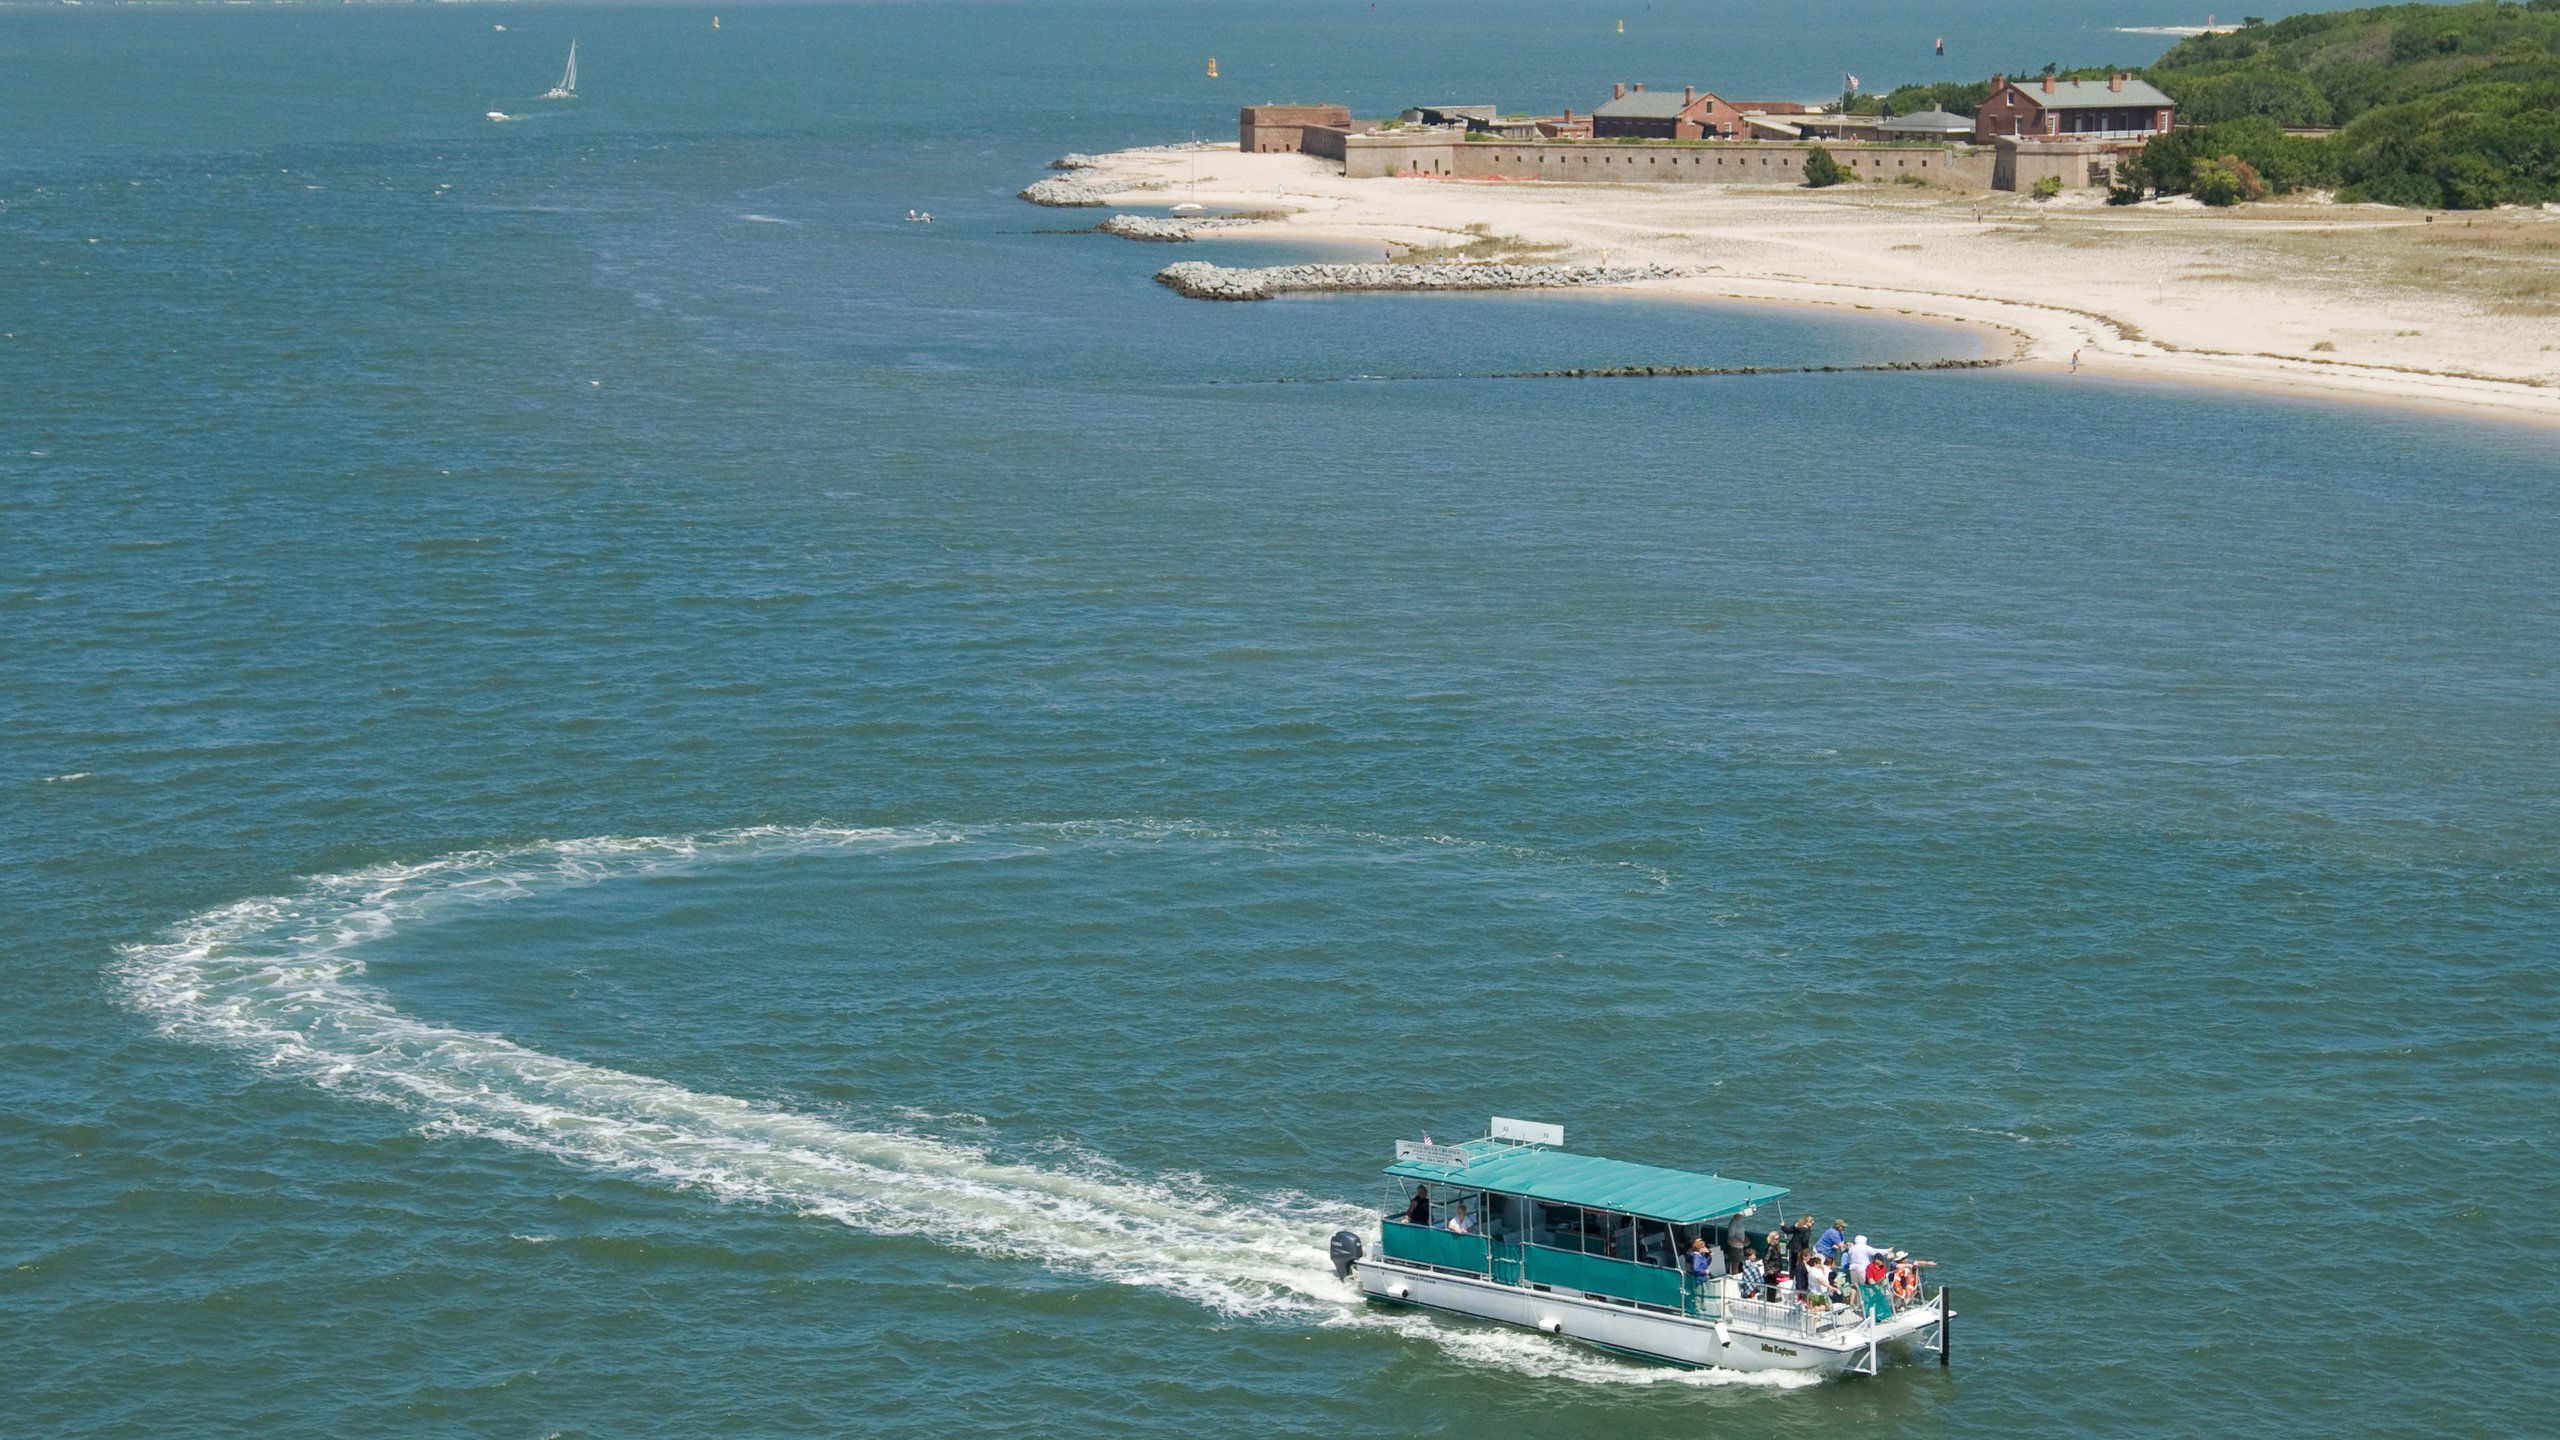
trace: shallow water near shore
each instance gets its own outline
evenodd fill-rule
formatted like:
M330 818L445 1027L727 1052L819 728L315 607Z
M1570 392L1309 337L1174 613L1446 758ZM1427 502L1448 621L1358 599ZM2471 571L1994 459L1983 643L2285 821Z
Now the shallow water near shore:
M1879 318L1589 295L1353 295L1204 305L1148 280L1166 262L1352 258L1247 240L1137 245L1011 198L1054 154L1218 133L1241 98L1564 100L1623 66L1587 5L1449 16L1262 9L1028 4L673 11L538 7L0 12L18 144L0 163L0 975L0 1416L24 1434L1342 1434L2436 1434L2534 1431L2554 1261L2560 665L2560 466L2545 434L2414 414L2002 371L1537 382L1478 377L1537 368L1880 363L1975 353L1972 337ZM1955 1362L1816 1387L1672 1370L1483 1327L1349 1305L1323 1265L1324 1236L1384 1206L1376 1171L1396 1137L1467 1135L1494 1112L1562 1122L1576 1148L1793 1185L1804 1209L1937 1258L1959 1295ZM2142 58L2094 38L2148 16L1980 12L2032 58ZM1834 65L1756 16L1716 51L1752 86L1802 92ZM1898 53L1900 17L1856 5L1811 14L1855 54ZM576 34L585 98L536 102ZM2403 1271L2411 1247L2444 1254L2447 1284ZM1207 53L1242 84L1201 97Z

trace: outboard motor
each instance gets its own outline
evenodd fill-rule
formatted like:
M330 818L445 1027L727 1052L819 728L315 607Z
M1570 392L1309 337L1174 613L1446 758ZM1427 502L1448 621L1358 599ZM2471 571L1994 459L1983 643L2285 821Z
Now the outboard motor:
M1330 1256L1338 1277L1347 1279L1351 1276L1354 1263L1363 1257L1364 1247L1362 1240L1354 1232L1343 1230L1335 1233L1330 1242Z

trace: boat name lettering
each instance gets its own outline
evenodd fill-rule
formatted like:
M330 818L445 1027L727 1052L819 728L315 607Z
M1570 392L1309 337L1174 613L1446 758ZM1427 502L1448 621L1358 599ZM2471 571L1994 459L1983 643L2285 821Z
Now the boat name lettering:
M1424 1142L1398 1140L1396 1147L1397 1162L1414 1162L1463 1169L1469 1157L1461 1147Z
M1772 1345L1764 1342L1758 1347L1765 1352L1790 1357L1796 1356L1798 1352L1794 1348Z

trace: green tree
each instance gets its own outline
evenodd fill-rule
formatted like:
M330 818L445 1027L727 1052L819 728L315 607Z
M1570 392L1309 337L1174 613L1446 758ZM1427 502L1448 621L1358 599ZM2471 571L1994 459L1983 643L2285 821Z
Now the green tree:
M1813 188L1824 188L1837 185L1847 178L1847 172L1829 153L1825 147L1816 144L1810 150L1803 165L1804 185Z

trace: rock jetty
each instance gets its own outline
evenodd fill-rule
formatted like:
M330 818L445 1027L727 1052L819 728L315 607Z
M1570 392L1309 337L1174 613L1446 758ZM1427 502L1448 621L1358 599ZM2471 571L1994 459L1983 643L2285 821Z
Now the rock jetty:
M1040 205L1062 208L1100 207L1108 204L1108 191L1087 181L1059 176L1039 180L1019 192L1019 198Z
M1204 262L1180 262L1157 273L1156 281L1192 298L1241 301L1264 299L1282 293L1319 291L1440 290L1493 290L1616 285L1677 277L1687 272L1667 266L1613 267L1591 265L1446 263L1315 264L1257 268L1227 268Z
M1095 157L1086 154L1070 152L1050 162L1048 168L1057 171L1069 171L1099 168L1101 162Z
M1248 220L1230 217L1189 219L1117 214L1104 221L1098 228L1102 232L1134 240L1156 242L1183 242L1191 240L1197 232L1221 229L1252 223Z

